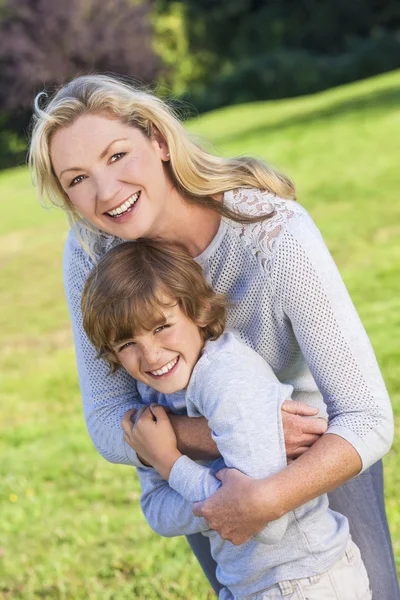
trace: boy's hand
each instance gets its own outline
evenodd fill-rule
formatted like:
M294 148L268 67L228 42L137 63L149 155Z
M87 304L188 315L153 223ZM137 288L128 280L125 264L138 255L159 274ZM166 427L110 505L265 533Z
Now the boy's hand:
M121 425L124 431L124 439L136 452L141 459L155 468L161 475L167 481L174 462L182 455L177 448L177 439L166 412L164 408L155 404L144 407L137 413L136 422L132 423L131 418L134 414L134 410L127 411L122 420Z

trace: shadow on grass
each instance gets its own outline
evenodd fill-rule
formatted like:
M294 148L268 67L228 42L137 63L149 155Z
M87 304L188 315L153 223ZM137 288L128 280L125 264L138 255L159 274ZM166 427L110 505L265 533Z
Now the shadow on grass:
M342 100L334 100L331 104L320 109L311 108L308 111L268 123L243 129L238 133L232 133L224 134L213 139L213 145L224 144L236 141L243 137L252 136L256 136L277 131L282 131L291 127L310 123L314 123L319 120L324 121L352 114L357 114L368 113L368 118L373 117L373 112L380 112L390 108L398 107L400 102L400 85L397 87L391 87L387 89L379 90L364 95Z

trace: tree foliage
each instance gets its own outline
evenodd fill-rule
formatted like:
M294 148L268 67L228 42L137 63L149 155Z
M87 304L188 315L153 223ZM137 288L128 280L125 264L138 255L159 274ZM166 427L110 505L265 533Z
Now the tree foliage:
M145 83L153 82L160 68L160 62L151 45L151 26L147 16L151 7L149 2L133 3L128 0L69 0L65 2L50 0L7 0L0 23L0 111L12 111L17 108L30 109L35 92L48 83L63 82L80 73L93 72L115 72L130 76Z
M168 14L175 3L181 6L187 40L187 48L195 67L188 81L186 98L202 111L233 103L305 94L400 67L400 3L396 0L235 0L226 3L216 0L156 0L156 7L160 14Z

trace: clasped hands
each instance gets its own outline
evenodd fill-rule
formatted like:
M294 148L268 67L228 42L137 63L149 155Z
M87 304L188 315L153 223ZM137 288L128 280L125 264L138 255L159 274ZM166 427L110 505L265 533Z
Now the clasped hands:
M175 462L181 455L178 449L178 444L176 435L169 419L165 408L156 404L152 404L142 408L137 412L135 423L132 422L132 418L135 414L136 410L132 409L125 414L122 420L121 425L124 432L124 439L136 452L140 461L147 466L153 466L167 482L172 467Z
M275 476L260 480L255 480L237 470L225 468L215 475L222 483L221 488L212 496L193 505L193 514L206 519L211 529L218 531L222 538L231 541L234 545L242 544L258 533L271 521L281 516L280 507L277 503L278 494L275 485ZM161 406L154 404L138 410L134 424L131 419L137 411L133 408L125 414L121 423L124 433L124 439L135 451L142 462L155 468L164 479L168 480L170 472L176 460L182 455L178 448L178 441L166 410ZM301 402L289 400L282 404L282 418L288 463L301 455L328 429L325 419L303 417L314 417L319 411Z

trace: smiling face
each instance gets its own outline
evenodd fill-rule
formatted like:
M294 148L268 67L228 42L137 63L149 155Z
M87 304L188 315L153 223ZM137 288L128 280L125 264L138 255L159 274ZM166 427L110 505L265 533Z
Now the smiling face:
M99 229L126 240L134 240L140 237L152 237L161 236L166 223L167 203L173 191L164 166L168 159L168 149L164 141L156 132L150 140L137 128L123 123L119 120L106 115L94 114L85 114L80 116L70 125L56 131L52 137L50 147L51 158L54 171L71 202L82 216Z
M183 389L188 385L191 374L204 345L201 329L183 313L178 304L173 304L159 309L163 317L160 322L155 324L151 330L142 331L130 339L119 341L112 344L112 349L120 363L132 377L165 394L170 394Z

